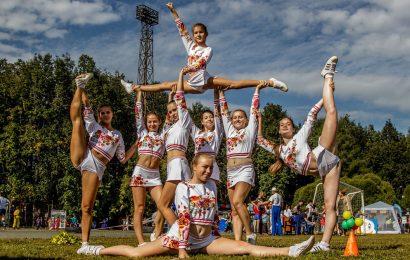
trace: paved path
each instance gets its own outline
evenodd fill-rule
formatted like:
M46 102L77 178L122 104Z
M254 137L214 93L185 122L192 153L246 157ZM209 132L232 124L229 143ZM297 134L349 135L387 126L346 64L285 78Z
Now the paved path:
M22 229L16 230L10 229L4 230L0 229L0 239L13 239L36 238L50 239L53 235L58 234L58 231L51 231L43 229L42 230L30 229ZM108 230L91 230L91 237L109 237L113 238L120 237L131 237L135 236L134 231ZM80 236L80 233L70 233L73 234Z

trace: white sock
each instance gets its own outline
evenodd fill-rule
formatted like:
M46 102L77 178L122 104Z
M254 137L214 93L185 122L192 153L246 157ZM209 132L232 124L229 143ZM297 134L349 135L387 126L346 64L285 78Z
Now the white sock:
M332 78L335 76L333 74L327 73L325 76L325 78Z
M82 244L82 246L87 246L89 244L88 241L83 241Z

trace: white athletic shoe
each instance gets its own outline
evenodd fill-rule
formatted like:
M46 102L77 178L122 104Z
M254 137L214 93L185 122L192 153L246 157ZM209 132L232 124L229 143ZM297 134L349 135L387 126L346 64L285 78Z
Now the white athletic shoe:
M253 234L246 236L246 242L253 245L256 245L256 241L257 235L255 233L251 233Z
M77 254L92 255L99 255L101 249L104 249L105 247L101 245L93 246L95 245L91 245L85 244L87 245L83 245L77 250Z
M293 257L297 257L301 255L305 254L313 247L315 240L314 236L311 236L309 239L301 243L297 244L294 245L289 248L289 256Z
M330 250L330 246L327 243L323 242L319 242L317 243L311 248L310 253L314 253L322 251L328 251Z
M268 82L269 86L273 87L280 90L287 93L288 89L287 85L283 82L276 79L272 77L273 78L270 78Z
M80 88L84 88L85 86L88 82L93 76L93 74L91 73L83 73L85 74L81 74L76 77L75 82L76 82L76 86Z
M150 235L150 241L152 242L156 240L157 238L155 232L152 232Z
M131 94L133 91L133 86L132 88L133 84L131 83L129 83L123 80L121 80L121 83L122 85L125 89L128 94Z
M321 76L324 77L325 77L326 74L329 74L334 75L336 72L336 66L338 61L338 57L336 56L332 56L332 57L328 59L321 72Z

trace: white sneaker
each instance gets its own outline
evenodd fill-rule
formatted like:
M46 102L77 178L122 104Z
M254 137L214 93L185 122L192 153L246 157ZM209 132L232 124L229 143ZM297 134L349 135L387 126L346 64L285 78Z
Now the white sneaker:
M269 86L273 87L280 90L287 93L288 89L287 85L283 82L276 79L272 77L273 78L270 78L268 82Z
M321 72L321 76L324 77L325 77L326 74L329 74L334 75L336 72L336 66L338 61L338 57L336 56L332 56L332 57L328 59L326 63Z
M133 91L133 84L131 83L129 83L123 80L121 80L121 83L122 85L125 89L128 94L131 94Z
M90 245L86 244L88 245L83 245L77 250L77 254L92 255L99 255L101 249L104 249L105 247L101 245L93 246L94 245Z
M76 86L80 88L84 88L85 86L88 82L93 76L93 74L91 73L83 73L85 74L81 74L76 77L75 82L76 82Z
M301 243L297 244L294 245L289 248L289 256L293 257L297 257L301 255L305 254L313 247L315 240L314 236L311 236L309 239Z
M253 245L256 245L256 241L257 235L255 233L251 233L253 234L246 236L246 242Z
M150 241L152 242L156 240L157 238L155 232L152 232L150 235Z
M330 250L330 246L326 243L322 242L319 242L317 243L311 248L310 253L314 253L322 251L328 251Z

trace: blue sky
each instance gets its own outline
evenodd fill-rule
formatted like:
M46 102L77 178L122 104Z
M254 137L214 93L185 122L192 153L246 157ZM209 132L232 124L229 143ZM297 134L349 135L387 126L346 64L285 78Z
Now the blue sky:
M356 121L364 125L372 124L379 130L389 118L401 132L406 133L410 126L410 54L410 1L389 0L355 1L308 1L266 1L234 0L228 1L175 1L174 5L187 26L199 21L208 25L209 35L206 43L213 48L213 57L208 69L211 74L236 79L266 79L273 76L286 82L291 90L285 94L271 89L263 90L262 105L268 102L281 104L298 122L302 122L311 105L320 98L322 80L319 74L326 59L333 55L339 56L338 73L335 78L336 84L336 101L340 116L347 113ZM137 58L140 24L135 18L135 4L144 3L160 12L160 23L154 29L154 47L155 81L175 80L179 69L186 63L186 55L170 13L166 8L166 1L104 1L34 0L30 1L16 0L1 0L0 5L0 57L13 61L30 58L35 53L51 53L58 56L68 52L74 59L83 53L93 56L98 66L111 72L118 71L123 72L128 80L136 81ZM252 90L242 90L228 93L228 99L234 106L249 107ZM197 101L210 105L212 96L210 92L205 94L188 96L191 103Z

